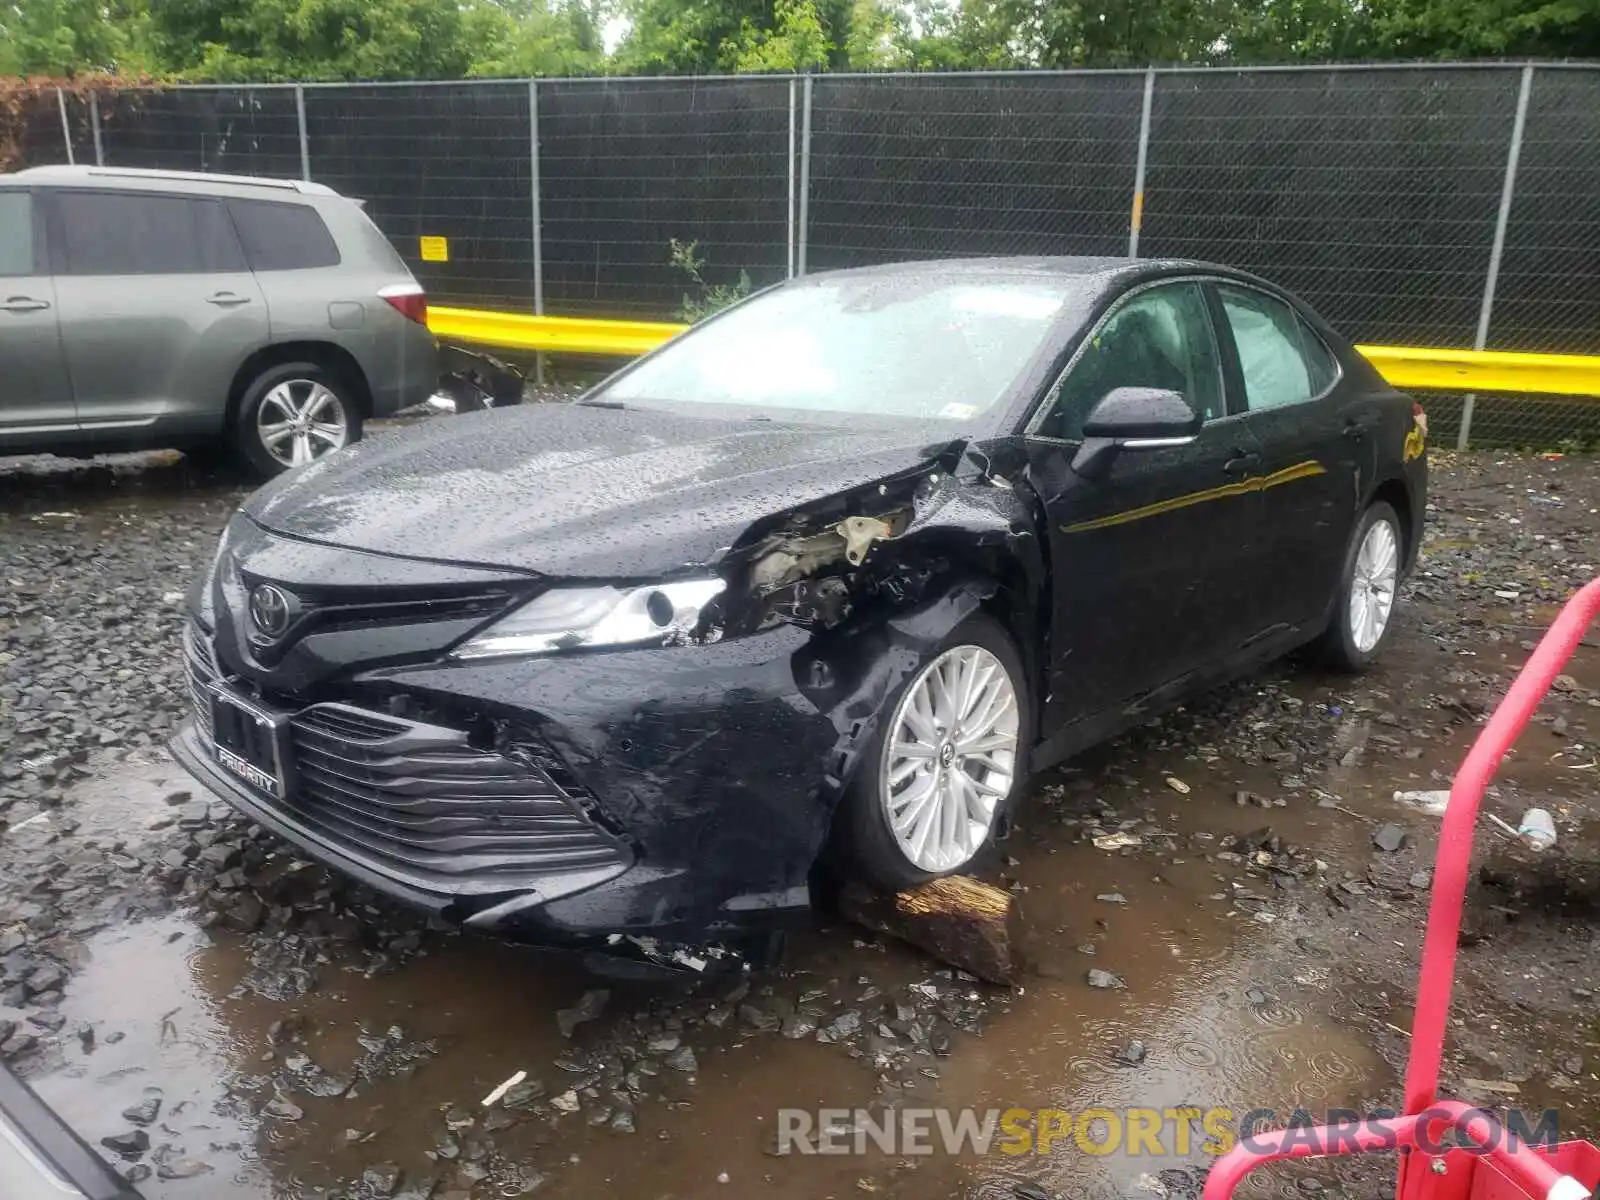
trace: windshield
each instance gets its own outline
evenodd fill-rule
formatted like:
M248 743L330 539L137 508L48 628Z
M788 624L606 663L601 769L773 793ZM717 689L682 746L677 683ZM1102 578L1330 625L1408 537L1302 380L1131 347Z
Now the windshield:
M821 279L765 294L687 334L590 396L590 400L646 407L704 404L921 419L970 420L997 403L1041 345L1070 288L1068 280L948 278L939 282L888 274Z

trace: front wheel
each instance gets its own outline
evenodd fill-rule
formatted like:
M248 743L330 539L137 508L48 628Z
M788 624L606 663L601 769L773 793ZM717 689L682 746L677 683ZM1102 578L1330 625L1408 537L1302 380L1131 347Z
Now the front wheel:
M301 362L274 366L257 377L243 395L235 421L234 438L242 456L257 475L267 479L293 467L304 466L361 439L363 417L347 382L317 364Z
M890 698L884 717L861 761L858 775L845 799L849 854L854 868L873 884L892 892L965 870L991 840L1008 805L1024 783L1030 709L1020 658L1002 626L980 615L962 623Z
M1401 528L1397 514L1390 504L1380 501L1370 505L1358 523L1346 551L1330 625L1320 642L1323 659L1336 668L1355 671L1364 669L1375 660L1390 634L1399 581L1403 547Z

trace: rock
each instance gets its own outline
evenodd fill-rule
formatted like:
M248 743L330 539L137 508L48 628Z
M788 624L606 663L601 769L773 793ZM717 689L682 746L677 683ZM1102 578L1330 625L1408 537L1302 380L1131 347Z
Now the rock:
M1054 1200L1052 1193L1037 1184L1025 1181L1013 1184L1012 1193L1016 1200Z
M669 1053L679 1048L682 1039L676 1035L658 1035L648 1039L647 1048L651 1053Z
M1419 891L1426 890L1431 886L1432 875L1430 871L1421 870L1412 874L1408 880L1410 887Z
M303 1109L282 1094L278 1094L262 1108L263 1115L280 1120L293 1122L302 1120L305 1114Z
M805 1014L796 1012L783 1020L781 1031L783 1037L791 1039L799 1039L808 1037L815 1033L819 1025L815 1019Z
M551 1103L554 1108L563 1113L577 1113L580 1109L580 1102L575 1090L569 1090L552 1098Z
M266 907L261 900L251 893L245 893L232 898L224 912L224 923L229 927L241 933L251 933L260 927L266 915Z
M605 989L592 989L584 993L577 1005L571 1008L558 1010L556 1015L559 1030L564 1038L571 1038L577 1026L582 1023L593 1020L600 1015L609 999L610 992Z
M1391 823L1381 826L1373 832L1371 841L1375 848L1384 852L1396 852L1405 845L1407 838L1406 832L1399 826Z
M163 1180L181 1180L195 1178L199 1176L212 1173L215 1169L212 1165L198 1158L181 1157L164 1161L158 1166L157 1177Z
M752 1003L741 1003L738 1008L738 1014L742 1023L758 1031L767 1032L777 1030L781 1024L777 1015Z
M1144 1063L1147 1053L1144 1043L1139 1040L1133 1040L1125 1046L1115 1051L1112 1057L1114 1062L1118 1065L1128 1067L1136 1067Z
M1126 987L1125 981L1119 976L1111 972L1095 968L1087 971L1087 981L1090 987L1102 989L1122 989Z
M181 830L192 832L206 828L210 823L210 804L205 802L185 803L180 810L178 820L178 825Z
M150 1137L144 1129L136 1129L124 1133L108 1136L101 1139L101 1144L114 1153L126 1159L136 1159L150 1149Z
M1120 893L1115 892L1096 895L1096 900L1099 902L1117 905L1125 905L1128 903L1125 896Z
M135 1164L124 1169L122 1173L124 1179L131 1185L136 1186L149 1180L154 1174L153 1170L148 1164Z
M850 1009L840 1014L822 1030L834 1041L838 1041L846 1039L857 1033L861 1027L861 1014L858 1010Z
M698 1069L698 1063L693 1049L688 1046L681 1046L664 1059L664 1065L672 1069L687 1073L695 1073Z
M385 1163L368 1167L363 1171L361 1179L362 1185L370 1196L385 1198L392 1197L398 1189L402 1178L401 1168L394 1163Z
M45 962L30 973L23 985L31 997L42 993L61 990L67 979L67 973L63 967L53 962Z
M525 1109L546 1095L545 1085L539 1080L527 1079L507 1089L499 1102L500 1106L506 1109Z
M162 1105L162 1099L158 1096L147 1096L144 1100L123 1110L121 1114L122 1118L138 1126L148 1126L155 1122L160 1112Z

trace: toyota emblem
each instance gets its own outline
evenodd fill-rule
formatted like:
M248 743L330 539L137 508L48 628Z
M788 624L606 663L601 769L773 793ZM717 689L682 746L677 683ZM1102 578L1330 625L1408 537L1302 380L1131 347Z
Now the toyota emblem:
M283 636L289 628L298 606L294 598L275 585L263 584L252 589L249 598L249 614L253 625L258 634L267 641L273 641Z

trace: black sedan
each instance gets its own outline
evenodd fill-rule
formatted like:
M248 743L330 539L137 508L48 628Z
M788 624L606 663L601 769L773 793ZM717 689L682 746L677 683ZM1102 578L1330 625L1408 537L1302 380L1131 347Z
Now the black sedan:
M1421 542L1426 480L1423 413L1299 301L1252 275L1192 262L1020 258L911 264L811 276L772 288L702 324L568 404L497 410L364 442L269 484L243 505L192 598L186 648L196 714L173 748L197 779L313 856L444 919L538 941L666 952L737 937L805 906L819 859L892 890L966 868L996 834L1029 774L1195 693L1308 643L1347 669L1370 663L1390 635L1397 588Z

